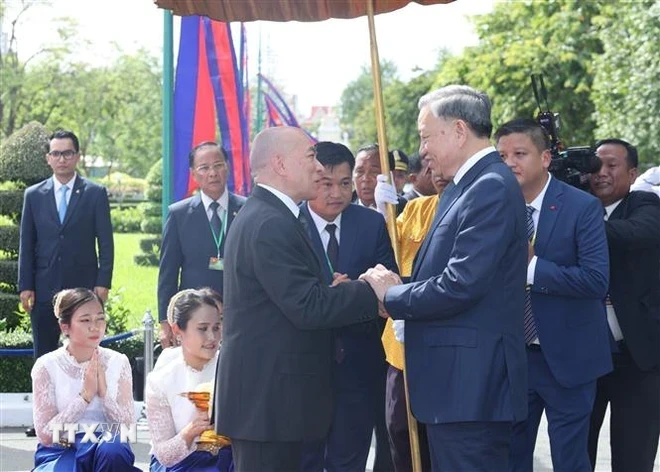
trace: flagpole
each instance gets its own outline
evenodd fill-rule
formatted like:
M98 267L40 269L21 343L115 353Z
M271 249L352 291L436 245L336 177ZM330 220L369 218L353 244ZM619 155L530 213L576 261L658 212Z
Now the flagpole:
M172 202L172 152L173 114L172 112L173 104L173 16L171 10L164 10L163 13L163 73L162 96L162 168L163 172L162 179L163 183L162 188L162 224L166 220L169 206Z
M384 106L382 91L380 66L375 28L373 0L366 0L370 39L371 64L374 92L374 97L381 169L391 183L387 141L385 129ZM404 386L412 462L414 472L421 472L422 468L417 423L411 412L406 369L404 360ZM392 242L396 260L399 261L399 248L397 234L395 205L387 204L387 227Z
M255 135L259 133L262 129L263 123L263 110L262 105L263 101L262 90L262 43L261 28L259 31L259 42L258 57L257 92L256 115Z

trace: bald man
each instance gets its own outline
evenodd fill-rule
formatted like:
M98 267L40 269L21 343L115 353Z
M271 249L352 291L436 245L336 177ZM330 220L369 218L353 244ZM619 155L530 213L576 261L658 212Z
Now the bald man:
M366 283L335 274L334 282L325 275L321 264L304 229L305 221L300 221L298 203L316 198L323 168L316 158L312 142L299 128L278 127L263 130L253 141L250 163L256 185L251 196L235 219L227 237L225 252L223 344L217 374L215 420L217 432L231 438L236 472L297 471L301 468L302 442L322 440L327 434L332 420L333 388L331 377L334 355L332 329L375 319L378 315L378 304L374 293Z

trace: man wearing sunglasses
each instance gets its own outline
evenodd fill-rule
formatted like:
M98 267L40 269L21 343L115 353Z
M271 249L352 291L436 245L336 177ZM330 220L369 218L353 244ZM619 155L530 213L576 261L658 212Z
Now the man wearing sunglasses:
M76 167L80 159L78 137L71 131L58 130L51 136L46 147L46 161L53 171L53 176L25 190L20 232L19 267L19 290L22 307L30 314L35 358L57 349L60 330L53 312L53 295L63 289L85 287L94 290L102 300L106 301L111 284L114 254L114 248L109 203L106 189L77 174Z

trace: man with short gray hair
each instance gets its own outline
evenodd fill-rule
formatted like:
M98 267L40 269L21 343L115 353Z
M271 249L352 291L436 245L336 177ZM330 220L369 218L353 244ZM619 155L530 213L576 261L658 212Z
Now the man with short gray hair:
M429 163L431 170L453 178L440 199L434 220L417 256L410 283L402 284L396 275L379 266L368 271L363 277L372 287L393 319L405 321L405 356L411 406L416 418L426 425L433 471L507 471L513 422L524 420L527 415L527 376L523 323L526 252L524 199L516 179L489 141L492 129L489 98L486 94L465 86L451 85L432 92L420 99L418 125L421 140L420 153Z

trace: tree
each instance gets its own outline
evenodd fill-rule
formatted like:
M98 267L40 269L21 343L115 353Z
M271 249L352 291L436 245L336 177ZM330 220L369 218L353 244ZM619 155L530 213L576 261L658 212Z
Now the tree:
M598 138L618 137L627 140L638 147L641 164L658 165L660 161L660 91L657 84L660 76L660 52L658 46L660 35L660 3L652 0L634 2L624 2L606 6L600 19L602 27L599 35L603 44L603 53L594 60L594 80L592 96L595 106L595 116L598 126L596 132Z
M492 13L475 18L475 25L480 40L477 46L465 49L461 55L449 58L435 79L434 87L455 83L462 83L487 92L493 103L493 119L495 126L513 118L534 116L537 112L529 77L531 73L544 73L551 110L561 114L561 137L566 145L587 145L593 143L595 124L591 90L593 79L592 62L603 51L596 21L603 2L580 2L576 0L549 0L545 2L525 1L498 3Z
M118 58L108 65L96 66L80 62L72 51L77 51L86 43L78 37L75 21L68 18L58 18L53 21L59 32L58 45L45 47L26 60L20 60L17 49L16 26L30 8L44 3L37 0L21 0L20 8L11 23L8 53L0 56L0 135L9 136L16 129L31 121L37 121L52 129L65 128L73 130L80 139L81 153L86 156L100 156L112 166L120 166L123 171L143 176L160 156L161 103L160 68L158 59L142 50L130 56L117 50ZM4 0L0 5L0 15L5 12Z
M340 101L341 105L340 116L340 123L343 129L348 132L351 145L355 143L364 144L359 140L363 138L356 135L356 125L360 122L358 118L365 108L369 106L373 107L373 82L370 69L363 65L360 75L355 80L348 84L342 93ZM389 61L384 61L381 65L381 81L383 89L396 79L397 73L396 65Z

